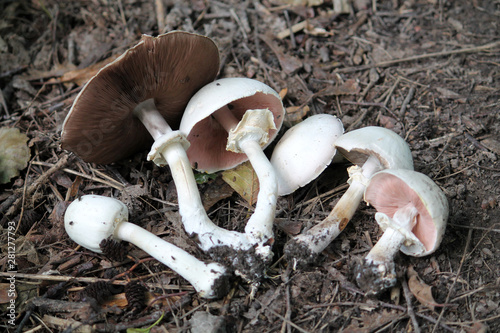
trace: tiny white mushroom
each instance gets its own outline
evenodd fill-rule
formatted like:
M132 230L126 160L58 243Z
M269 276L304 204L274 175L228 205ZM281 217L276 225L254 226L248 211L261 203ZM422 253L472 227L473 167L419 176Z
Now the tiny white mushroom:
M380 171L372 177L364 195L365 201L376 208L375 218L380 227L384 232L382 236L364 259L363 263L356 268L355 277L359 286L369 294L377 294L396 284L396 272L393 260L399 250L408 255L419 257L431 254L438 248L443 236L448 216L448 202L443 192L430 178L423 174L411 170L395 169Z
M128 241L169 267L192 284L201 297L208 298L217 298L225 295L229 288L228 280L229 276L223 266L217 263L206 264L185 251L169 243L146 230L128 221L128 209L121 201L112 198L94 195L86 195L77 199L70 204L65 213L65 230L73 241L90 250L98 253L102 252L99 246L102 240L111 237L116 240Z
M285 255L288 261L295 265L303 265L313 262L321 251L325 249L340 233L352 218L362 199L363 193L371 177L375 172L388 168L414 169L411 152L405 141L398 135L392 131L381 127L370 126L351 131L339 137L335 142L336 149L349 160L355 164L348 169L349 175L349 187L339 200L328 216L321 222L305 232L290 240L285 246Z
M262 274L262 264L267 264L272 258L271 247L274 241L273 226L277 196L277 179L273 168L263 151L276 135L281 126L285 111L278 93L265 84L256 80L244 78L225 78L213 82L200 89L191 99L187 106L180 125L180 131L185 133L190 144L187 154L193 167L200 171L213 172L231 168L249 159L259 179L259 190L256 207L245 227L245 235L247 243L237 243L213 232L213 223L207 219L196 224L195 219L184 219L184 227L188 233L197 235L201 248L207 251L216 248L221 256L234 257L233 261L238 263L237 274L248 277L248 274L257 276Z
M281 196L292 193L300 187L304 186L319 176L332 161L336 153L335 142L343 133L344 129L340 120L335 116L327 114L318 114L310 117L288 129L276 145L274 149L270 160L276 172L278 179L278 194Z

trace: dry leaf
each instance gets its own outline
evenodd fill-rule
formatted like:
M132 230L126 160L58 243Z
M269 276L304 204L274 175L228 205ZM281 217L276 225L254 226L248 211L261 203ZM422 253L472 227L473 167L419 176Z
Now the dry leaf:
M252 206L257 200L258 193L259 189L259 185L257 176L251 164L247 161L233 169L224 171L222 174L222 179L234 189L241 196Z
M67 72L58 78L54 78L48 81L48 83L64 83L71 82L75 83L80 86L84 85L90 79L97 74L97 73L101 68L115 60L120 55L113 55L113 56L92 65L88 67L81 69L72 70Z
M25 134L20 132L18 128L12 128L2 127L0 130L0 184L8 183L10 179L19 175L19 171L26 168L31 155L29 147L27 145L28 138Z
M360 318L352 321L350 325L346 327L343 331L345 332L358 333L367 333L375 331L379 328L391 322L400 317L398 313L394 312L390 312L386 310L382 310L381 312L373 312L375 313L367 312L362 312Z
M15 290L15 288L11 290L11 284L9 283L0 283L0 304L4 304L9 303L17 298L17 294Z
M415 270L410 266L407 273L409 279L408 282L408 287L412 293L420 303L426 306L430 309L434 311L435 306L438 305L434 299L432 295L432 287L424 283L420 278Z
M286 108L285 120L288 124L290 127L302 121L303 119L307 114L310 110L310 108L306 105L304 106L293 106Z
M352 95L359 94L360 90L359 84L357 80L355 79L347 79L342 85L338 86L330 86L321 93L321 95L331 96L348 95Z
M281 91L280 89L279 96L282 100L283 99L284 99L288 91L288 88L283 88Z
M482 145L488 149L492 152L498 155L500 155L500 142L492 138L486 138L480 141L481 145Z
M445 88L440 87L436 87L436 90L442 95L439 97L450 99L459 99L463 97L457 93Z
M226 183L219 177L210 183L202 194L202 200L205 210L209 210L211 207L221 200L225 199L231 196L234 192L233 188Z

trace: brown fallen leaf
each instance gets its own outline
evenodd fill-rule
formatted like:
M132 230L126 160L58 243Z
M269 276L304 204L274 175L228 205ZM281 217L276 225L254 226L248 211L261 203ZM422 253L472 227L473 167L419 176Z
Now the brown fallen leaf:
M269 48L274 52L278 60L283 71L287 74L292 74L299 70L303 65L302 61L296 57L290 55L285 53L280 46L278 46L276 42L271 38L265 35L259 35L259 38L266 43Z
M204 208L208 210L218 202L231 196L234 192L233 188L218 176L215 180L208 184L208 185L201 195Z
M259 185L257 176L255 172L250 163L248 161L233 169L227 170L222 173L222 179L227 183L242 197L252 206L257 200L258 193L259 189Z
M482 140L481 139L480 143L489 150L494 153L498 155L500 155L500 141L498 141L492 138L486 138Z
M310 110L309 106L305 105L306 106L295 106L287 107L286 109L285 120L290 127L302 121L303 119L307 114Z
M327 88L316 93L317 96L331 96L350 95L354 95L359 94L360 90L360 88L358 80L354 79L349 79L339 86L328 86Z
M343 331L345 332L360 333L367 333L375 331L379 328L401 317L401 315L395 312L390 312L386 310L382 310L381 312L362 312L360 318L357 318L357 320L353 320L350 325L346 327Z
M16 289L11 289L11 284L9 283L0 283L0 304L4 304L9 303L17 298L17 294L15 290Z
M48 83L66 83L71 82L81 86L83 85L94 76L95 76L100 69L113 61L120 55L118 54L109 57L99 62L82 69L77 69L69 71L65 73L61 76L57 78L53 78L48 81Z
M414 269L410 266L407 271L408 279L408 287L412 293L421 304L425 306L434 311L436 305L438 305L434 299L432 295L432 287L423 282Z

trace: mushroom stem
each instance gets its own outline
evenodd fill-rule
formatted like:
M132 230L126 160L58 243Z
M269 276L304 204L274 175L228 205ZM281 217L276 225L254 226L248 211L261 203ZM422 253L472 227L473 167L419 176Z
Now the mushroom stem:
M377 212L374 217L381 226L387 226L383 234L378 241L365 258L362 264L356 268L355 276L356 281L361 288L371 294L376 294L392 286L396 283L396 275L394 261L394 257L399 251L404 242L408 241L408 237L416 223L417 210L413 205L409 204L397 210L392 218L383 213Z
M215 245L219 246L226 245L246 249L251 247L244 235L234 231L230 231L219 227L212 222L208 217L202 203L193 172L191 167L185 150L180 143L174 142L163 149L160 153L165 159L171 170L172 176L177 189L179 208L180 214L183 220L183 224L186 231L190 236L196 236L200 247L203 251L207 251Z
M238 120L233 113L232 113L227 105L225 105L220 109L212 114L212 115L217 121L228 133L237 126L239 121Z
M259 191L257 199L257 204L254 212L247 223L245 230L246 234L251 236L258 245L260 247L273 238L273 223L278 193L277 177L273 167L262 150L258 142L254 140L246 140L238 144L248 157L250 162L256 173L259 181ZM271 248L268 248L265 255L268 256Z
M137 105L134 109L134 115L141 121L153 138L155 140L156 140L165 134L173 131L169 125L157 109L153 99L151 98L144 101Z
M320 252L321 252L335 239L346 226L353 216L361 201L368 182L372 175L380 169L380 164L376 157L370 156L363 165L363 167L353 166L348 169L350 178L349 179L350 186L342 196L328 216L321 222L302 234L297 236L288 242L285 246L285 255L289 262L293 262L296 265L302 266L314 261Z
M245 233L251 238L250 242L257 245L257 250L264 258L269 259L272 254L270 246L272 244L274 235L272 229L278 193L278 186L277 177L273 167L261 148L268 142L269 138L268 133L270 129L275 129L272 112L267 109L250 109L246 111L242 119L238 122L235 117L226 105L213 114L216 119L228 132L227 150L246 154L256 174L259 181L259 191L256 208L245 228ZM271 241L270 245L267 241Z
M213 298L220 297L217 289L224 286L219 285L226 283L225 268L219 264L215 263L211 263L207 264L199 260L182 249L167 242L146 230L136 225L129 222L122 222L117 225L114 234L115 238L130 242L143 250L147 253L173 270L189 282L202 297L207 298Z
M74 201L68 206L64 217L65 229L71 239L88 249L98 253L102 252L99 246L103 240L112 237L116 239L130 242L172 269L192 284L201 297L212 298L223 296L227 291L228 275L225 268L217 263L206 264L185 251L167 242L148 231L127 221L128 217L128 208L121 202L112 198L94 195L85 195Z
M184 228L190 236L197 236L200 248L204 251L208 251L215 246L231 246L245 251L253 246L244 234L220 228L209 219L203 206L194 175L185 148L189 145L181 131L173 131L155 107L154 101L150 99L140 104L135 108L134 113L141 121L156 141L147 158L160 165L168 164L177 190L179 207L179 211L183 221Z

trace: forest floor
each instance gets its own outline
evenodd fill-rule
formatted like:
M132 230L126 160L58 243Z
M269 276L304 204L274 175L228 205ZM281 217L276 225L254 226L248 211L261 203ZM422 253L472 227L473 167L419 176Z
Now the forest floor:
M0 188L1 235L0 292L1 330L39 332L121 331L133 327L147 327L156 323L150 332L210 332L211 325L223 332L500 332L500 4L499 0L319 1L311 7L304 1L248 1L58 1L0 1L0 126L17 128L28 136L31 158L26 168ZM451 211L442 243L435 253L419 259L401 254L397 256L398 286L376 297L367 296L356 286L351 272L354 259L365 255L381 235L371 207L362 204L344 231L311 266L294 270L283 258L283 246L290 238L324 219L345 190L347 164L332 164L314 182L278 200L273 262L252 298L249 284L236 278L228 296L217 300L202 300L185 280L135 247L128 244L129 256L120 263L77 246L65 233L62 216L67 203L86 193L117 197L129 205L131 221L201 258L208 259L181 228L175 189L168 166L160 169L146 160L146 151L109 165L90 164L60 147L61 126L78 92L105 59L121 54L140 40L142 34L156 35L173 30L195 32L212 38L220 49L221 68L218 77L248 77L264 82L282 94L288 113L278 138L294 124L314 114L328 113L340 117L347 132L367 126L383 126L403 137L412 151L415 170L428 176L446 193ZM198 185L211 219L227 229L242 230L253 209L218 176ZM147 307L134 311L127 305L123 285L134 280L147 288ZM106 297L82 303L84 289L96 281L114 281L112 291L105 285L93 288ZM16 288L15 310L9 309L11 284ZM344 12L333 4L348 4ZM9 260L15 257L16 267L9 267Z

